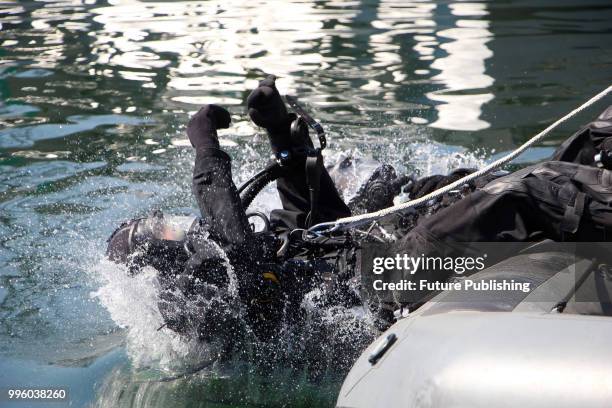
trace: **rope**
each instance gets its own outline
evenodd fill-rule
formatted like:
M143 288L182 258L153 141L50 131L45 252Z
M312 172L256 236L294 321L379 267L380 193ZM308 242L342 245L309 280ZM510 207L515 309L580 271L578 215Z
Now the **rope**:
M391 214L421 205L439 197L448 192L490 172L512 161L530 147L541 140L546 136L554 129L561 124L595 103L612 91L612 85L607 88L593 97L583 104L556 121L512 152L505 156L491 163L483 168L420 198L374 212L343 218L330 222L321 223L311 227L308 231L316 234L320 234L324 232L332 232L346 226L358 226L373 221Z

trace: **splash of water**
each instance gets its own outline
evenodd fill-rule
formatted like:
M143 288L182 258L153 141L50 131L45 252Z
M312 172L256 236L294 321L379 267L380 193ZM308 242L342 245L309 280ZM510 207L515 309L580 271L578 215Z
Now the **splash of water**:
M158 308L160 285L157 276L159 272L149 266L134 276L128 274L126 268L107 261L101 261L92 270L92 275L100 282L100 286L91 296L96 299L107 309L115 323L125 330L128 354L135 368L154 367L167 371L177 370L207 360L214 360L217 352L211 345L198 340L196 328L192 337L180 335L167 328L162 328L166 323ZM350 356L368 343L375 333L372 317L364 307L350 308L326 305L319 301L321 294L319 289L314 289L305 298L301 305L308 319L305 327L298 328L292 327L293 322L284 322L284 334L291 332L281 346L286 352L281 351L280 355L292 354L291 359L308 358L309 350L323 340L328 344L323 354L330 357L342 350L350 366ZM450 152L433 143L416 143L402 146L411 159L408 163L402 161L402 155L398 155L397 151L379 152L379 156L402 170L414 169L423 174L445 174L457 167L477 167L484 161L475 154L462 151ZM377 166L379 162L355 149L332 152L328 157L328 163L337 163L330 167L330 173L348 201ZM237 278L226 255L221 248L207 239L212 252L221 257L226 267L230 280L228 292L234 299L237 295ZM274 207L269 198L274 195L273 187L269 186L254 204L257 209L268 211ZM209 300L205 302L200 301L198 307L213 307ZM347 167L340 164L351 157L351 165ZM193 301L186 301L186 307L195 306ZM296 349L293 341L301 342L300 347Z
M107 309L115 323L120 327L125 329L127 350L133 365L137 367L148 367L152 366L165 370L171 370L183 366L190 361L201 361L210 357L211 351L206 344L200 343L196 340L181 336L171 330L161 329L164 325L164 320L158 308L160 286L157 277L157 271L149 266L145 268L138 274L130 277L126 267L113 263L107 260L103 260L92 268L92 273L100 281L101 287L90 295L96 299Z

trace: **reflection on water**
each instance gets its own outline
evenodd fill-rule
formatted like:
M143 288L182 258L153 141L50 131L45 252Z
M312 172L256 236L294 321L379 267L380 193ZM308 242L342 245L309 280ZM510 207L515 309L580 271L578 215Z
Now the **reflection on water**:
M487 12L485 3L458 3L449 4L450 13L454 18L454 27L437 31L437 36L452 40L439 46L442 50L446 51L447 55L432 61L431 68L441 71L431 79L444 84L444 90L427 93L429 99L444 103L437 106L438 118L431 126L439 128L473 131L489 128L491 124L481 118L481 107L494 98L493 93L484 91L491 87L494 81L493 77L486 74L485 61L493 56L492 51L487 47L487 43L491 40L492 34L488 29L490 23L486 20Z
M235 177L242 181L265 164L268 151L265 140L244 116L243 101L264 73L276 73L283 92L295 93L326 126L330 139L328 161L354 154L391 162L400 169L442 173L457 165L475 165L508 150L608 85L612 64L612 6L608 0L572 0L554 3L542 0L481 1L351 0L226 1L46 0L6 0L0 3L0 314L0 354L18 359L0 360L0 387L27 375L27 367L45 366L46 379L55 376L86 389L76 400L80 406L97 398L92 383L103 384L97 406L117 404L122 385L130 381L121 403L127 406L145 394L158 396L158 401L212 401L216 391L253 383L247 394L253 398L217 399L231 405L247 405L274 400L274 393L284 395L280 404L333 404L341 372L323 389L308 378L270 389L243 372L201 380L190 387L191 396L180 400L166 387L133 382L129 357L107 351L138 333L124 332L91 292L100 293L100 262L106 237L120 221L159 208L175 213L194 213L189 177L193 154L183 134L186 118L202 104L212 102L227 105L233 114L233 127L221 133L222 144L234 158ZM523 158L527 161L543 159L566 133L604 109L602 104L578 117L546 143ZM135 328L148 324L147 303L109 296L116 300L114 314L136 319ZM273 190L267 189L255 206L263 210L279 204ZM350 345L328 341L325 358ZM347 196L366 174L342 185ZM349 317L342 315L335 322L340 330ZM73 370L88 378L79 382ZM147 335L137 339L146 345Z

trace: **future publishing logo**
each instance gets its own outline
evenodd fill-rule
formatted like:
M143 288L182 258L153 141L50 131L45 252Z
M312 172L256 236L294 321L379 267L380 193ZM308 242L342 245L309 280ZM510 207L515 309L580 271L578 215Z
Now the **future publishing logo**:
M402 279L390 282L382 279L385 272L390 271L400 271L400 276L415 275L420 271L427 272L442 272L453 273L460 276L466 273L472 273L484 270L487 254L479 257L459 257L421 256L415 257L404 254L399 254L393 257L373 257L372 273L380 278L372 281L372 288L376 291L449 291L453 290L490 291L519 291L527 293L531 290L530 283L518 282L512 279L508 280L501 280L491 279L487 280L466 278L458 281L444 282L438 280L420 279Z

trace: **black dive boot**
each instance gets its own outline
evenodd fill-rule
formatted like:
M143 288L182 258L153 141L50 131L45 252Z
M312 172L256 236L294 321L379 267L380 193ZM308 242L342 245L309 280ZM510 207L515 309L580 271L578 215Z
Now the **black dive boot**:
M247 100L247 107L249 116L255 124L266 129L273 153L278 156L282 152L288 152L302 148L314 148L313 143L308 135L292 134L291 129L291 124L297 117L294 113L289 113L282 98L275 85L276 77L271 75L260 82L258 87L252 91Z

